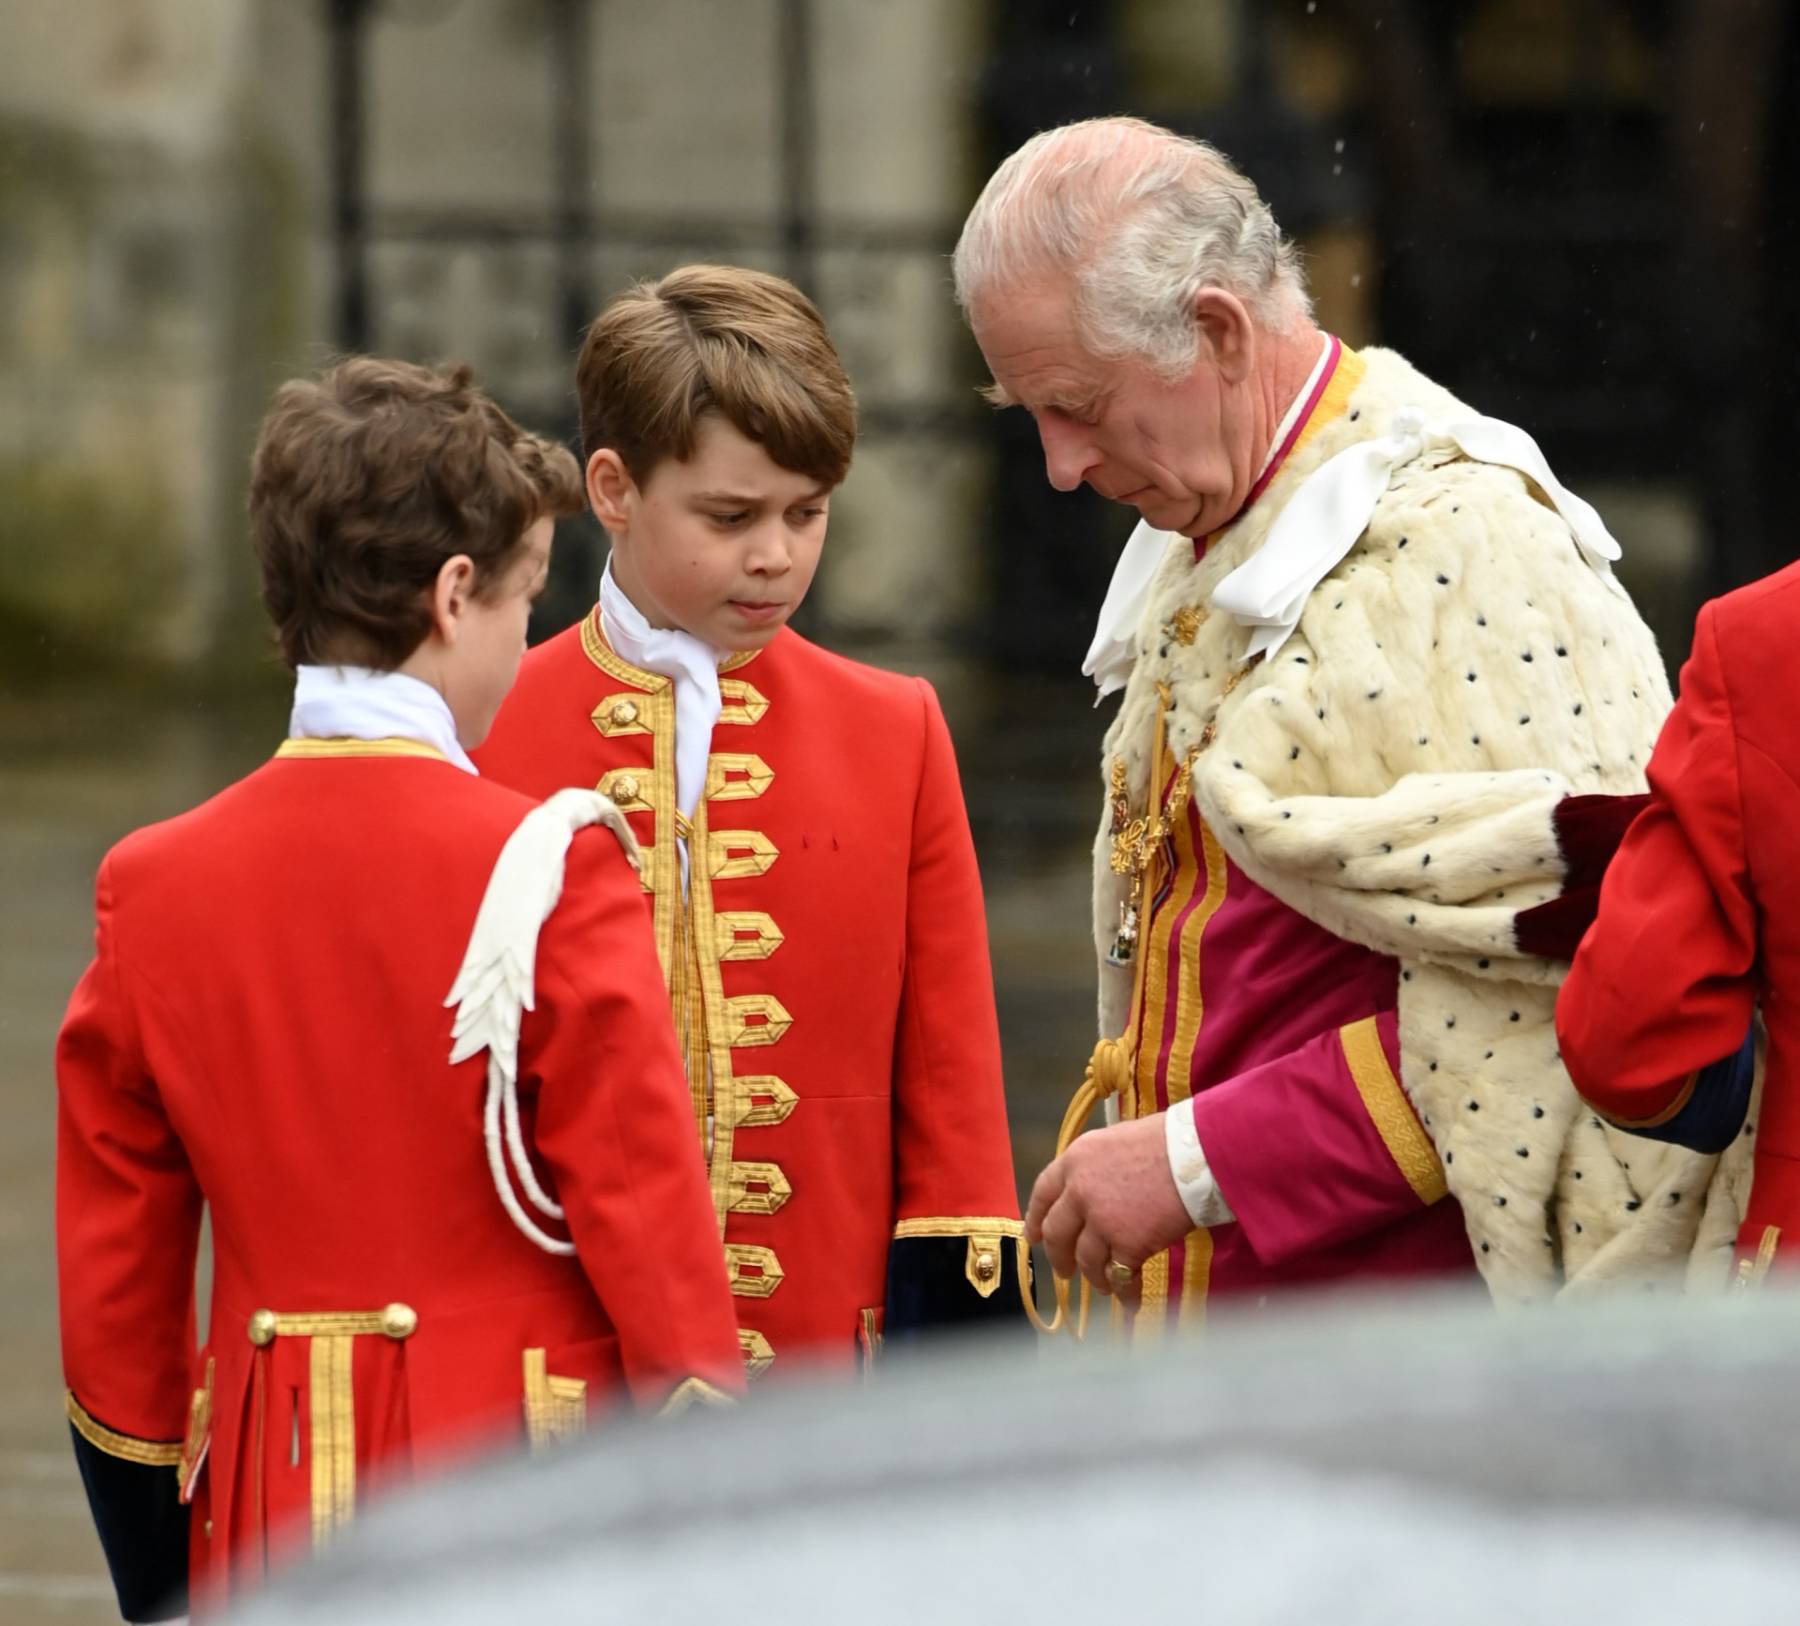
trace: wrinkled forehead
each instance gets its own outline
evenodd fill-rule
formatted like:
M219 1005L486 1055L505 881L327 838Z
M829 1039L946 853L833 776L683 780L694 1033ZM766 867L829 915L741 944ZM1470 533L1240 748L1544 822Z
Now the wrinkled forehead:
M1007 396L1029 405L1039 404L1032 396L1091 387L1105 375L1108 364L1092 355L1082 343L1075 318L1072 289L1063 279L1045 279L1023 286L999 289L970 306L970 328L996 383Z

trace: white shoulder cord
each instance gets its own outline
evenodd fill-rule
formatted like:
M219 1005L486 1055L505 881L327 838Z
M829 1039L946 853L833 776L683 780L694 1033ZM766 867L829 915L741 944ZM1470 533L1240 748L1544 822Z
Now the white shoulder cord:
M488 1050L484 1130L489 1164L501 1202L522 1233L547 1253L573 1255L574 1245L545 1233L525 1212L513 1190L507 1162L537 1212L561 1220L563 1212L537 1181L523 1139L517 1093L518 1044L523 1010L535 1009L535 958L540 929L561 895L567 849L577 830L600 822L613 831L634 869L642 867L638 844L620 809L599 792L565 788L528 813L501 848L477 915L461 968L444 1004L454 1007L452 1065ZM502 1151L502 1118L506 1151Z

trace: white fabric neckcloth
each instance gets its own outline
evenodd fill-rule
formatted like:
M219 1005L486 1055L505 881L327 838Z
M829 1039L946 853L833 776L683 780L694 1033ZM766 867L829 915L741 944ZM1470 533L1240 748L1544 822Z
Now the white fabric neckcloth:
M453 716L442 694L429 684L406 673L357 667L302 664L296 668L294 699L289 722L289 735L294 738L409 739L432 745L457 767L471 774L479 772L458 740Z
M681 812L690 819L704 789L713 733L723 706L717 668L725 654L685 631L653 628L615 582L609 558L600 583L600 602L603 630L612 649L626 661L645 670L672 678L676 713L676 798Z
M1161 531L1141 520L1132 532L1116 566L1101 609L1095 634L1081 671L1094 679L1098 690L1095 704L1126 684L1136 660L1136 636L1148 599L1151 582L1164 553L1179 533ZM1256 478L1258 483L1294 428L1332 357L1335 346L1327 334L1311 373L1293 398L1270 441Z
M1428 421L1416 407L1403 407L1394 414L1387 435L1352 445L1331 458L1303 482L1278 515L1257 553L1219 582L1210 603L1255 630L1244 657L1275 653L1293 632L1313 589L1346 555L1366 529L1376 505L1397 469L1428 451L1451 450L1478 462L1513 468L1535 482L1569 526L1583 557L1602 574L1621 553L1596 510L1557 481L1535 441L1519 427L1482 415L1448 422Z

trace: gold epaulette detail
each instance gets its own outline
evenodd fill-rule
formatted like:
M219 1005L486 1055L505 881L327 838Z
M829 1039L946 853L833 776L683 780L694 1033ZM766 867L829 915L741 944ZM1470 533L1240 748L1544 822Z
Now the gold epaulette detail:
M756 830L719 830L710 832L708 844L708 869L712 879L730 879L762 875L770 869L780 854L768 835Z
M735 1398L723 1390L697 1377L690 1377L677 1386L657 1413L657 1417L665 1419L678 1416L696 1406L711 1408L725 1408L735 1406Z
M720 688L723 705L718 720L719 724L744 726L756 724L770 708L767 699L747 680L721 677Z
M723 911L715 914L714 921L717 956L722 961L745 961L767 959L785 940L785 936L769 914L756 911Z
M754 799L764 794L773 780L775 773L759 755L744 753L714 753L709 756L704 794L709 801Z
M528 1442L534 1452L577 1438L585 1431L587 1419L587 1380L549 1374L547 1370L547 1352L542 1346L523 1350L523 1393Z
M290 738L283 741L274 753L277 758L301 759L383 757L410 757L449 761L444 753L424 742L405 738L390 737L373 739L335 738Z
M72 1390L66 1390L65 1408L69 1419L82 1438L109 1456L143 1465L178 1467L182 1459L183 1445L181 1441L150 1441L120 1433L101 1423L83 1408Z
M767 1127L782 1123L792 1114L798 1102L797 1093L781 1079L773 1075L746 1075L735 1079L735 1127Z
M779 1166L771 1162L734 1161L730 1167L730 1193L729 1208L735 1212L769 1214L777 1212L792 1197L792 1186Z
M743 1297L764 1298L774 1294L785 1276L773 1249L757 1245L726 1243L724 1249L732 1294Z
M747 1377L753 1380L763 1375L775 1362L775 1353L770 1342L764 1334L756 1330L740 1327L738 1333L740 1349L745 1365Z

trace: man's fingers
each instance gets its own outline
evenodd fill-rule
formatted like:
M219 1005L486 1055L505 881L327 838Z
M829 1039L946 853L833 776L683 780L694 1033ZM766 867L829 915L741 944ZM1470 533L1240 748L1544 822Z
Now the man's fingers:
M1040 1237L1054 1272L1065 1277L1073 1275L1076 1264L1075 1252L1077 1240L1082 1231L1083 1217L1080 1207L1071 1193L1064 1192L1043 1218L1040 1227Z
M1111 1252L1108 1242L1091 1224L1083 1229L1074 1251L1075 1260L1082 1273L1098 1291L1110 1294L1116 1289L1108 1274Z
M1044 1241L1043 1228L1045 1217L1064 1190L1065 1176L1063 1160L1058 1157L1041 1172L1034 1184L1029 1201L1025 1221L1025 1233L1028 1241L1034 1244Z

